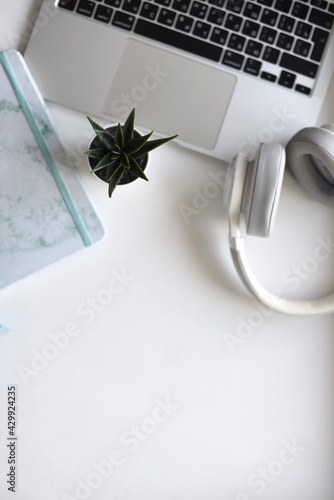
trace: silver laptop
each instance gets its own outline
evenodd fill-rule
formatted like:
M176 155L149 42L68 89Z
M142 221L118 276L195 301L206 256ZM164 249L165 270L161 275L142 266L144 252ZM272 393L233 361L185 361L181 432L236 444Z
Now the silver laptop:
M122 121L132 108L136 107L136 123L144 130L152 130L162 135L179 134L180 144L199 152L229 161L237 152L243 151L252 156L260 142L276 141L284 144L300 128L315 124L334 68L334 39L333 32L334 4L325 0L60 0L44 0L25 54L26 60L45 98L109 122Z

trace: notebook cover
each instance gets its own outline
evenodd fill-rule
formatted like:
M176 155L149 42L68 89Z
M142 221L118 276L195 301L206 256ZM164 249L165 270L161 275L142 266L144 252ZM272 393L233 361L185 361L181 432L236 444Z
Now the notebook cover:
M75 167L72 162L60 135L55 126L53 119L21 54L13 49L0 53L0 289L48 265L100 240L104 234L104 228L84 190ZM52 158L53 165L61 175L58 183L50 167L50 161L38 141L25 111L26 102L37 125L43 141ZM70 204L66 202L66 198L58 185L63 183ZM19 97L13 81L18 85L22 92ZM81 228L77 223L81 220Z

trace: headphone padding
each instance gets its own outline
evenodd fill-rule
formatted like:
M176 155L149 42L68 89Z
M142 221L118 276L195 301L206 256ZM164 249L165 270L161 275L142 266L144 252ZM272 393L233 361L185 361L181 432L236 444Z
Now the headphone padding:
M312 127L303 129L296 134L289 142L286 147L287 159L287 164L296 179L304 190L314 198L326 205L334 209L334 136L333 129L329 125L322 128ZM333 184L327 180L319 171L311 159L310 155L314 157L324 164L331 176L333 176Z
M242 211L245 217L246 227L247 234L257 236L268 237L273 226L280 194L282 184L285 162L285 152L283 147L278 144L270 143L272 144L261 144L256 157L253 162L249 163L243 197Z

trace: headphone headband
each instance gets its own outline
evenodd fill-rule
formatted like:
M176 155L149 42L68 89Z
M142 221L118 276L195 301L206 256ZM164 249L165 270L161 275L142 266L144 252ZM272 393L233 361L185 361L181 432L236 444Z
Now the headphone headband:
M285 299L282 295L269 292L261 285L253 273L248 261L245 249L243 237L230 238L230 249L233 261L243 282L249 291L261 302L274 311L285 314L298 316L326 314L334 312L334 293L328 295L321 298L310 301L294 301Z
M233 159L231 166L229 189L228 193L229 201L229 239L231 255L236 268L243 282L249 291L259 300L274 311L290 315L310 315L325 314L334 312L334 292L328 295L318 299L307 301L299 301L287 300L279 294L269 292L262 286L253 273L247 257L244 242L244 233L265 236L269 235L277 205L282 181L284 166L284 156L280 151L281 146L268 144L260 148L259 155L264 152L264 156L249 163L246 154L240 153ZM288 163L297 179L302 178L301 184L305 189L319 200L334 208L334 130L327 126L321 129L313 128L303 130L294 136L286 148ZM267 176L269 171L269 182L275 185L270 187L271 194L265 196L265 200L271 199L263 204L260 194L266 185L262 177ZM257 214L261 212L261 207L267 212L257 220ZM255 185L257 176L261 179L260 188ZM258 205L254 213L254 203ZM314 162L319 160L319 166Z

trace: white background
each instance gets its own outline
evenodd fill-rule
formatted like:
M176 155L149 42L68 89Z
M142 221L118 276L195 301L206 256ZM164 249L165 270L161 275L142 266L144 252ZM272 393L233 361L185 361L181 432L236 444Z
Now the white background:
M107 236L103 241L0 291L0 318L12 331L0 331L1 385L0 497L24 500L65 500L72 499L165 500L332 500L334 496L333 472L334 458L333 425L333 316L310 318L287 317L270 312L249 297L236 274L229 254L222 188L210 198L213 177L225 167L219 162L169 144L153 152L148 173L149 183L140 180L118 188L110 201L106 187L89 174L83 153L92 134L85 116L50 103L49 107L69 149L73 153L85 187L106 226ZM288 297L307 298L332 290L334 263L331 246L321 263L316 258L319 241L333 241L333 213L304 195L287 172L274 232L270 240L247 241L250 259L257 275L269 289L281 288ZM0 1L0 50L15 48L23 51L40 1L26 0ZM7 409L7 386L15 384L17 393L16 494L7 491L8 451L6 445ZM319 124L334 119L332 82ZM206 194L205 202L186 222L180 207L199 203L198 192ZM109 287L116 275L117 292Z

